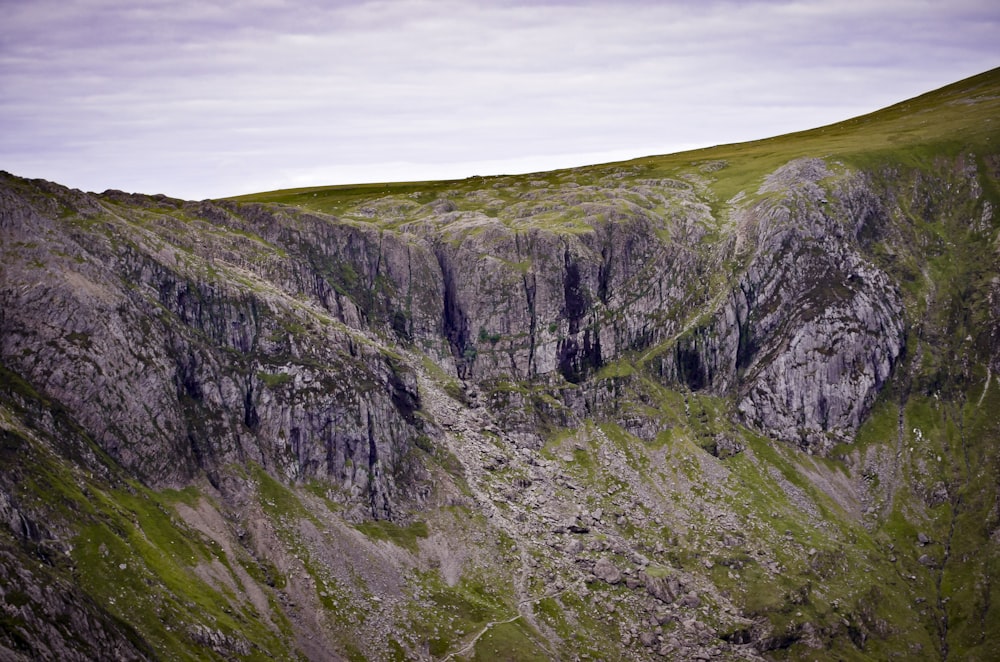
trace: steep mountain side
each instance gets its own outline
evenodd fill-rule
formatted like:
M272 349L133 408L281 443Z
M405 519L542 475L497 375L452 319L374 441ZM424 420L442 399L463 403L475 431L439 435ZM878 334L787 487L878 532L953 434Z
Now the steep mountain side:
M0 180L0 422L4 471L0 476L2 651L11 659L331 659L645 659L666 658L987 659L996 648L1000 511L996 372L1000 371L1000 129L1000 73L994 71L867 117L769 141L530 176L273 192L238 200L192 202L115 192L91 194L4 174Z

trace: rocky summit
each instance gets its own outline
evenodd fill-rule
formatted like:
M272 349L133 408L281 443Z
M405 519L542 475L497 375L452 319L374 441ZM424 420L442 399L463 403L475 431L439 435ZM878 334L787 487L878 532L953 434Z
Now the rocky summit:
M201 202L112 191L88 193L3 173L0 185L0 657L6 660L990 660L1000 649L1000 70L995 70L867 116L769 140L562 171L448 181L298 189Z

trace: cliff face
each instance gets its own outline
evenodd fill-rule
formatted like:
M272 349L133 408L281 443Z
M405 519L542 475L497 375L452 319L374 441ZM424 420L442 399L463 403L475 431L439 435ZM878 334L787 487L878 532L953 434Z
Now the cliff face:
M295 309L295 296L310 287L336 307L338 297L313 272L303 278L304 264L285 265L275 278L293 286L284 292L241 267L229 267L243 282L212 278L213 261L241 260L239 245L199 248L202 238L184 224L208 224L229 212L204 205L190 218L180 205L170 208L182 216L174 219L159 211L149 229L141 227L155 200L95 199L52 187L16 183L3 190L5 244L20 248L5 265L3 352L5 365L69 409L104 451L137 477L154 486L184 485L202 471L217 485L220 466L255 462L287 481L322 476L369 505L374 516L388 517L396 488L395 473L405 474L404 452L421 427L413 412L420 408L413 375L400 361L334 319L305 319ZM81 212L62 224L53 205ZM157 233L183 238L179 245L165 246ZM356 307L345 305L338 318L357 319Z
M828 194L818 183L833 176L821 160L793 161L767 177L759 192L778 196L760 204L741 220L754 238L751 263L714 331L725 340L725 366L742 376L738 409L747 422L781 439L799 442L823 453L837 443L851 440L890 376L903 346L904 325L901 296L891 278L863 254L859 239L870 226L884 221L885 211L879 198L863 178L851 174L833 183Z
M637 352L656 352L665 384L737 397L743 420L777 438L819 448L851 439L889 376L903 344L901 298L890 278L861 253L857 238L880 214L875 194L855 177L829 199L817 182L831 176L822 161L795 161L771 174L758 192L762 201L730 210L733 236L710 247L706 236L717 224L690 184L672 180L550 188L539 213L514 208L515 224L473 213L431 211L393 231L283 211L204 203L159 202L110 194L98 199L47 187L18 196L15 185L6 191L4 228L12 244L26 247L9 266L3 351L10 367L82 416L81 422L116 460L153 485L179 484L229 463L256 461L288 480L332 476L349 492L369 495L376 513L386 516L393 482L368 481L401 468L401 452L419 432L419 397L411 370L363 336L372 330L405 346L417 347L462 379L484 382L560 379L577 385L605 365ZM54 196L44 204L84 210L79 219L61 224L29 201L44 193ZM327 319L304 321L295 306L316 306ZM743 262L743 273L735 278L718 272ZM549 228L534 215L563 213ZM177 232L178 245L164 245L162 232ZM658 207L685 211L662 215Z
M804 137L764 170L755 157L720 149L699 159L654 160L521 177L271 195L282 202L181 200L111 191L96 195L4 174L0 180L0 364L4 471L0 479L3 647L14 658L305 657L442 658L514 650L514 657L976 656L994 644L995 592L988 579L997 560L996 486L976 468L996 466L996 422L988 414L1000 368L996 201L1000 159L979 136L965 145L820 159ZM961 97L987 114L993 99L974 86Z

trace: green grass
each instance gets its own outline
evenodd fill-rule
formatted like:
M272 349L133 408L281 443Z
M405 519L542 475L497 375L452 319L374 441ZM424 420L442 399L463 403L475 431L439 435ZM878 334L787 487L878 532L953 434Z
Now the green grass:
M964 150L978 151L1000 141L1000 127L995 120L1000 114L1000 69L995 69L870 114L815 129L750 142L552 172L518 176L472 177L464 180L386 183L340 186L322 186L257 193L231 198L241 202L277 203L341 215L374 200L395 199L428 203L445 194L460 205L463 197L473 191L490 190L498 201L513 202L530 180L545 179L557 192L563 182L594 183L616 170L631 173L625 180L644 178L682 178L685 174L708 178L711 203L717 212L739 192L754 198L765 174L798 157L817 157L857 167L869 167L889 162L920 166L944 154L957 154ZM566 211L537 216L539 225L564 226L570 231L587 229L588 224L566 223L571 214Z
M75 573L80 586L113 615L135 627L157 651L174 659L203 659L207 653L194 645L188 634L193 624L203 624L236 640L248 642L257 651L245 659L267 659L265 652L286 650L281 639L260 620L260 615L227 589L206 583L195 570L199 566L217 562L231 574L230 561L219 545L184 526L169 505L182 493L172 493L165 499L141 486L134 485L125 490L111 490L94 486L88 487L93 513L74 539L72 558Z
M465 642L489 623L504 620L514 612L510 586L504 581L495 581L482 577L465 576L454 586L446 584L437 573L417 573L416 578L428 598L421 603L408 605L407 614L410 628L417 636L428 644L431 654L437 657L442 657L463 647Z
M258 496L264 510L273 520L287 522L293 518L302 519L314 519L310 512L304 507L301 501L291 488L282 484L271 476L260 465L250 465L252 475L257 484Z
M399 525L388 521L380 520L356 524L355 528L373 540L388 541L415 554L418 552L418 541L429 536L427 524L421 521L416 521L404 526Z
M533 660L546 661L551 659L551 654L536 643L536 635L519 620L514 622L500 624L491 628L476 644L474 660L491 661L529 662Z
M261 371L258 371L257 376L268 389L274 390L291 382L293 378L289 373L269 373Z

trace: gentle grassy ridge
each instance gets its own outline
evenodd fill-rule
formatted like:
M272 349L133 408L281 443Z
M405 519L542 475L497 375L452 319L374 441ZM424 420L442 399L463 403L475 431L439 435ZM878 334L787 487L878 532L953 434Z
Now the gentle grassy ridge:
M230 198L240 202L279 203L339 215L375 200L398 199L429 203L443 196L460 199L473 192L486 191L500 202L511 202L531 183L543 183L557 189L562 183L586 184L612 173L625 173L624 181L642 178L694 176L708 180L713 206L718 210L740 192L753 197L765 174L798 157L817 157L862 168L893 162L911 166L924 165L930 160L969 150L976 151L1000 144L1000 69L995 69L879 111L831 125L762 140L559 171L514 176L474 177L462 180L312 187L257 193Z

